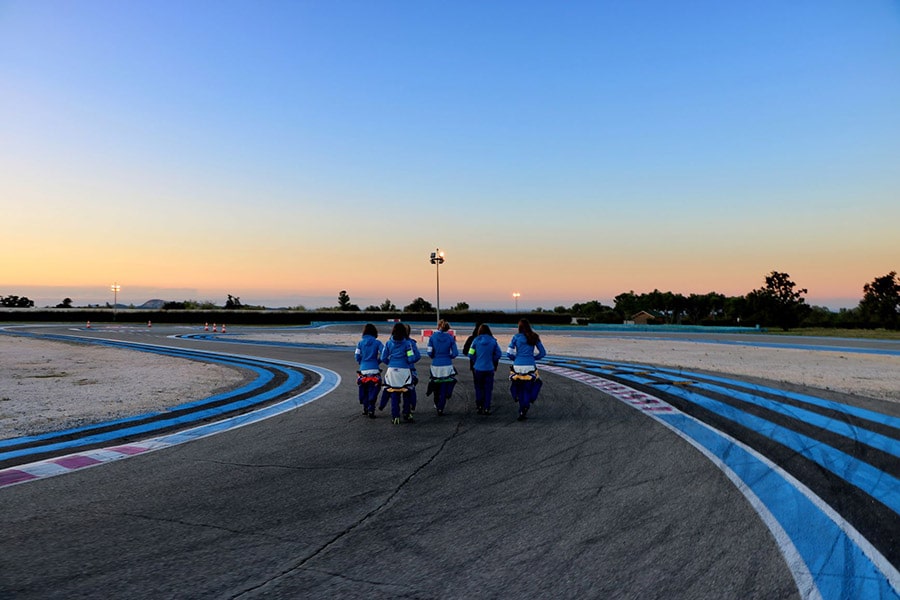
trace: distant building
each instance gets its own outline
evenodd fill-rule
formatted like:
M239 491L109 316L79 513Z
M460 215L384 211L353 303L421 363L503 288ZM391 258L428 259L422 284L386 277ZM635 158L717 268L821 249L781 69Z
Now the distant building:
M632 316L630 321L632 324L645 325L655 322L658 319L654 315L646 311L642 310Z

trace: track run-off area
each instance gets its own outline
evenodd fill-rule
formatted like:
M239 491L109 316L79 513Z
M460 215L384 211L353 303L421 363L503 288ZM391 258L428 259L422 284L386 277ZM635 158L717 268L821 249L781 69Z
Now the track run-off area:
M356 397L354 347L254 340L255 329L233 328L224 336L172 327L85 329L58 327L9 328L9 334L104 345L226 365L250 373L244 386L209 398L191 399L166 411L49 434L0 441L0 596L31 598L103 595L110 597L383 597L824 598L900 598L900 411L895 404L707 372L553 355L542 361L543 392L527 423L517 423L501 365L494 393L495 415L475 415L471 376L464 362L447 416L436 416L421 384L416 424L391 426L388 418L362 419ZM900 353L893 345L855 346L843 339L842 352ZM427 378L427 356L419 365L420 378ZM809 351L828 351L830 347L812 344Z

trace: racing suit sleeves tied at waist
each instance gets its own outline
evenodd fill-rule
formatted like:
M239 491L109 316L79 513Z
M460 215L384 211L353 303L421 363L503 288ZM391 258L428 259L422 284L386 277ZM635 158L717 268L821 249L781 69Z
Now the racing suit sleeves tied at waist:
M541 378L540 377L537 368L532 365L510 365L510 373L509 377L511 381L533 381Z
M432 365L430 368L431 376L436 379L449 379L453 377L458 373L453 365L440 366L436 365Z
M410 385L412 380L411 375L411 370L407 368L400 368L388 367L384 376L384 382L388 387L395 388L402 388Z
M357 384L361 386L364 385L373 385L380 387L382 382L380 370L365 370L363 371L358 371Z

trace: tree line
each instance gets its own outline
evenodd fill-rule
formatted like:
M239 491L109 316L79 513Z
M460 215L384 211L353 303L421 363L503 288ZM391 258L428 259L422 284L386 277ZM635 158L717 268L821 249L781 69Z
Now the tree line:
M765 284L743 296L729 296L714 292L684 296L678 293L658 291L637 294L633 291L620 294L614 298L614 307L606 306L596 300L575 304L571 307L556 307L552 311L567 313L599 323L620 323L643 311L652 315L651 322L661 324L730 325L779 327L785 330L798 327L900 328L900 280L894 271L863 285L863 296L857 307L834 312L825 307L808 305L803 295L809 290L797 286L787 273L772 271L765 279Z
M409 304L402 308L402 312L414 312L418 313L427 312L434 312L435 308L430 302L421 297L418 297ZM346 290L340 290L338 297L338 304L337 309L343 311L361 311L360 307L352 303ZM370 305L363 309L367 312L396 312L400 309L388 298L380 305ZM460 312L469 310L469 304L465 302L459 302L448 310Z
M827 308L808 305L803 295L809 291L796 285L787 273L773 271L766 276L764 285L742 296L728 296L715 292L685 295L656 289L648 293L625 292L615 297L613 306L607 306L596 300L575 304L570 307L558 306L550 310L536 308L533 312L551 312L571 315L585 322L616 324L631 320L634 316L643 312L649 314L649 323L660 324L725 325L775 327L787 330L798 327L900 328L900 281L895 270L863 285L863 297L857 307L833 312ZM419 297L403 308L404 312L431 312L435 310L431 303ZM352 303L346 290L340 290L337 311L360 311L360 307ZM365 311L393 312L398 310L389 298L379 306L373 305L366 307ZM469 311L468 303L460 302L446 311L449 313Z
M614 297L614 306L607 306L596 300L548 309L537 308L530 312L570 315L584 322L620 324L643 312L650 316L649 322L659 324L726 325L777 327L787 330L798 327L832 327L900 329L900 279L894 270L863 285L863 295L857 307L833 312L827 308L807 305L804 295L808 289L798 287L787 273L772 271L765 279L764 285L743 296L728 296L715 292L685 295L656 289L648 293L625 292ZM239 297L229 294L224 306L220 307L213 302L168 302L161 308L171 310L209 310L219 308L245 310L261 310L265 307L242 304ZM324 308L319 311L401 312L389 298L379 305L370 305L363 309L353 303L347 291L342 289L337 296L337 306ZM401 309L407 313L427 313L435 311L435 306L419 296ZM0 295L0 307L31 308L35 303L26 297ZM445 310L449 313L461 313L471 310L468 302L459 302ZM72 300L67 298L56 308L72 308ZM305 307L299 306L292 310L305 311Z

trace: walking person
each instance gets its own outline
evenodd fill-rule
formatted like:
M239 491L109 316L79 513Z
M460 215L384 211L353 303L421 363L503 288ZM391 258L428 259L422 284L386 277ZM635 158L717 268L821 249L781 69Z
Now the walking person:
M453 359L460 354L454 337L448 333L450 327L450 323L442 319L439 323L437 328L430 337L426 351L428 356L432 358L432 363L430 371L429 391L434 393L434 403L438 416L443 416L447 401L451 396L456 383L456 377L457 372L453 364Z
M359 394L359 401L363 406L363 414L375 419L375 405L382 382L380 366L383 349L383 343L377 339L378 333L376 327L368 322L363 329L362 336L355 350L355 358L359 366L357 373L358 377L357 381Z
M475 326L471 335L469 335L464 343L464 346L462 352L463 356L469 356L469 352L471 345L474 340L479 334L479 330L482 324L481 322L477 322ZM470 361L470 370L473 370L474 368L473 364Z
M537 369L536 362L546 356L546 352L538 334L534 332L528 320L523 318L518 321L518 332L511 340L507 349L507 357L513 361L510 370L510 390L513 397L519 406L518 420L523 421L527 418L527 414L531 404L536 400L542 385Z
M499 344L493 336L489 325L483 324L478 327L478 335L469 343L468 356L473 373L475 392L476 409L478 414L490 415L495 372L502 354Z
M415 363L420 360L421 354L414 339L411 336L411 326L405 322L404 327L406 334L406 338L409 342L412 350L412 361L410 364L410 383L403 387L408 391L402 392L402 398L404 405L409 405L408 418L404 417L406 421L412 421L417 404L417 395L416 386L418 383L418 378ZM381 397L380 410L383 410L390 400L390 393L387 387L385 387Z
M384 383L391 405L392 424L399 424L401 415L401 397L403 401L402 412L403 419L408 422L412 421L411 411L408 392L412 381L411 369L416 359L413 348L414 344L408 339L405 324L398 322L393 327L391 337L385 344L382 353L381 362L385 363L387 367L384 377ZM384 409L385 403L384 398L380 408Z

